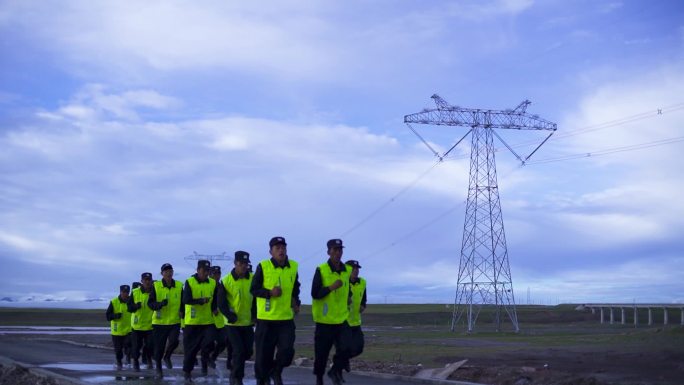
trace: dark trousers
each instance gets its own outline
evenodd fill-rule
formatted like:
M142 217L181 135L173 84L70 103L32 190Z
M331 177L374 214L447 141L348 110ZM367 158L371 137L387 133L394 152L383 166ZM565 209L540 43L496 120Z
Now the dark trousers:
M141 355L141 348L142 350L142 356L147 359L149 363L151 363L152 353L153 352L152 345L152 330L143 331L139 330L133 330L131 334L132 338L132 356L134 360L138 360Z
M295 325L293 320L277 321L257 320L255 335L256 354L255 357L255 375L257 380L268 380L273 373L281 373L283 369L291 364L294 356Z
M359 356L363 352L365 343L364 336L361 326L350 326L351 333L350 354L349 358L353 358Z
M227 326L229 343L232 348L232 368L231 377L240 379L244 378L244 371L245 361L251 357L253 353L254 335L254 331L252 326Z
M212 360L216 360L223 351L225 349L227 352L227 359L226 366L229 370L231 366L232 354L232 350L230 342L228 338L228 327L226 326L222 328L217 328L215 344L214 349L211 356Z
M216 330L214 323L207 325L185 325L183 333L184 356L183 365L183 372L190 373L194 367L196 359L197 353L201 352L202 365L206 365L214 346Z
M153 325L153 330L152 335L154 350L154 359L157 365L157 368L161 368L162 357L170 357L173 352L179 345L180 324L175 324L173 325Z
M328 324L316 323L315 327L314 346L314 374L321 377L325 372L330 351L333 345L335 346L335 354L333 357L333 365L331 369L333 372L340 371L347 365L349 359L351 331L347 322L340 324Z
M116 360L116 364L122 364L122 360L124 356L126 346L130 344L130 333L124 336L112 335L112 340L114 348Z

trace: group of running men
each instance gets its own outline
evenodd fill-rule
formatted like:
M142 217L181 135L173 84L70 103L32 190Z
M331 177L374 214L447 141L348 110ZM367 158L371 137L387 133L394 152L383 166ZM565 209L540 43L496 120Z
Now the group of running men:
M291 364L294 357L295 328L294 317L300 309L300 287L297 262L288 258L285 238L277 236L269 241L270 258L260 262L253 273L248 252L235 251L233 269L221 278L221 266L212 266L209 260L198 260L196 272L183 283L173 279L173 266L167 262L161 266L162 279L153 281L151 272L142 273L140 283L132 289L127 285L121 285L119 295L111 300L105 315L110 322L117 369L122 370L124 355L132 364L134 371L140 371L140 361L150 369L154 368L156 378L163 378L162 361L165 368L172 369L171 355L178 346L182 328L184 349L183 371L186 382L192 381L192 372L200 352L202 375L207 375L209 367L216 368L216 359L225 348L228 352L226 367L230 372L230 385L243 385L245 361L255 352L254 367L257 385L283 385L282 370ZM350 371L350 359L363 353L364 337L361 328L361 314L366 306L366 281L359 276L360 264L353 259L342 263L343 243L339 238L327 241L328 260L317 267L312 282L312 313L315 324L314 372L317 385L322 385L331 349L335 345L335 353L327 375L334 385L344 383L343 370Z

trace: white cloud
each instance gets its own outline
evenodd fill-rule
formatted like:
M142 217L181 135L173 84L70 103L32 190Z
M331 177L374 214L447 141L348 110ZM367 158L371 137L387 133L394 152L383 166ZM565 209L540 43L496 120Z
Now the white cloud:
M39 251L43 247L40 243L22 236L5 232L0 230L0 241L13 248L24 251L31 251L35 252Z
M606 302L610 303L655 302L671 303L679 299L678 294L684 288L679 274L684 268L684 258L677 256L658 258L644 255L643 258L612 264L587 268L570 269L560 272L550 273L540 276L536 273L530 273L524 269L517 268L517 296L519 303L522 298L522 288L530 287L532 299L543 300L555 299L567 303L593 303Z

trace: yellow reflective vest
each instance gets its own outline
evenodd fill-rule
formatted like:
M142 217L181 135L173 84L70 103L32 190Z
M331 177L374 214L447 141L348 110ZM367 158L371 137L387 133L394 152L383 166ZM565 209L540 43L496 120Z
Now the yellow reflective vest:
M194 276L192 276L185 282L189 285L193 299L208 298L208 302L201 305L195 305L185 304L185 325L207 325L215 323L214 316L212 312L211 305L216 286L216 281L212 278L207 278L207 282L198 282Z
M133 330L145 331L152 330L152 324L153 310L148 306L149 292L143 292L140 286L132 291L131 295L135 304L141 304L141 307L131 314L131 326Z
M292 294L297 275L298 265L295 261L289 259L289 266L275 268L271 259L260 262L263 274L263 288L270 290L277 286L281 286L282 294L278 297L267 298L257 297L257 318L261 320L290 320L294 318L294 312L292 308Z
M161 302L165 299L169 302L159 310L154 311L152 322L153 325L174 325L180 323L180 308L181 304L183 283L179 282L178 280L174 280L174 287L170 288L165 286L163 280L154 281L154 286L157 302Z
M246 278L242 278L237 280L233 277L232 273L228 273L222 280L223 285L230 308L236 313L237 319L235 323L228 323L226 318L227 326L248 326L253 325L252 318L252 310L253 296L250 291L253 275L254 274L248 272Z
M110 321L111 335L119 336L123 336L128 335L131 331L131 318L130 314L128 310L127 303L121 301L118 296L112 299L111 302L113 309L113 314L121 314L120 318Z
M364 293L366 289L366 279L359 277L359 282L350 284L352 296L352 302L350 306L348 321L350 326L360 326L362 322L361 321L361 315L360 310L361 302Z
M331 292L323 298L319 299L313 299L312 306L312 313L314 322L326 324L341 324L345 322L349 315L349 280L351 272L351 268L344 264L340 264L344 270L340 272L333 272L328 262L318 266L323 286L329 286L339 279L343 282L342 286Z

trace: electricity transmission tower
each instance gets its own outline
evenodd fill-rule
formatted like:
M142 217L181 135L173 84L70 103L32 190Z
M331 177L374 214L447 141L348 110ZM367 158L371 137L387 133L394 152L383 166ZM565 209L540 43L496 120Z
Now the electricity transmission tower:
M227 256L225 252L221 254L215 254L211 255L207 254L199 254L195 251L192 252L194 253L183 258L187 261L209 260L212 266L214 266L214 261L225 260L230 260L231 258Z
M531 102L526 100L512 110L488 110L453 107L436 94L432 98L438 107L405 116L404 121L441 162L463 140L471 133L470 174L456 294L451 327L452 332L464 314L467 320L467 332L472 332L483 305L494 305L496 330L500 331L502 310L508 315L515 331L519 331L515 302L496 174L494 136L503 143L523 165L550 137L557 128L556 124L527 113L526 109ZM412 124L463 126L470 128L462 138L441 156L417 133ZM500 137L494 129L545 130L552 132L528 155L522 158Z

